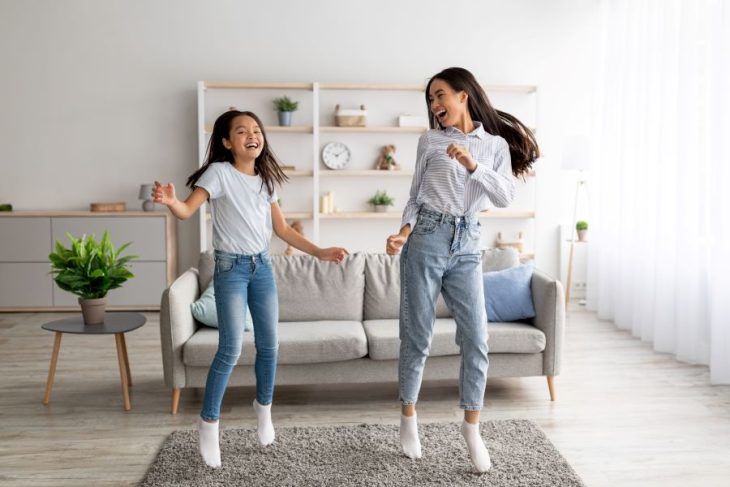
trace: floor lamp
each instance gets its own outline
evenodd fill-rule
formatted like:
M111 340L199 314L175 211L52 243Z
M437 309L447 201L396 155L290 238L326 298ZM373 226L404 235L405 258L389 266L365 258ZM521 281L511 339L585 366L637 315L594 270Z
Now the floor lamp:
M562 162L561 166L563 170L572 171L579 171L574 200L574 207L572 223L566 287L565 292L565 305L567 309L570 298L572 283L573 262L576 231L578 203L580 188L587 186L587 181L584 177L584 172L590 170L591 160L590 140L585 136L570 136L565 139Z

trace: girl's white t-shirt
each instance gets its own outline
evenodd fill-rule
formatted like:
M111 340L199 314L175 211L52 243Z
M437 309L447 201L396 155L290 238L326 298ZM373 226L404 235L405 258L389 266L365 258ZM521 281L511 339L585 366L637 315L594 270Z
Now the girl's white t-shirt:
M194 186L203 188L209 193L213 228L213 248L220 251L246 255L254 255L268 249L272 233L271 204L279 200L276 190L270 195L261 177L244 174L227 161L211 163Z

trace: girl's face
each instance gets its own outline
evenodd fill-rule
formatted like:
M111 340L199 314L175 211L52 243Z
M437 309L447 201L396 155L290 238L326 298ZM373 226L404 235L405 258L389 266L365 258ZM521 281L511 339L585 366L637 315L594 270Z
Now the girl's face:
M229 138L223 138L223 145L232 152L234 156L247 159L256 159L261 153L264 147L265 142L263 134L260 127L252 117L246 115L242 115L234 118L231 123Z
M437 78L432 81L429 90L429 99L431 112L437 117L442 127L449 127L455 125L467 113L468 107L467 103L468 97L464 91L457 92L445 81Z

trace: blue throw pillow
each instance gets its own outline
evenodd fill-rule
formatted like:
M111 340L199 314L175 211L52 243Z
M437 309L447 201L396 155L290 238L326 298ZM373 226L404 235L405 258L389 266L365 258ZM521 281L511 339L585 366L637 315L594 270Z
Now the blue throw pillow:
M495 272L488 272L484 274L484 286L485 302L488 321L493 322L508 322L536 317L531 292L531 281L534 268L532 262Z
M193 315L196 320L205 325L217 328L218 322L214 290L214 286L212 282L198 300L191 304L191 310ZM244 325L244 331L250 331L253 329L252 324L252 318L247 305L246 310L246 315Z

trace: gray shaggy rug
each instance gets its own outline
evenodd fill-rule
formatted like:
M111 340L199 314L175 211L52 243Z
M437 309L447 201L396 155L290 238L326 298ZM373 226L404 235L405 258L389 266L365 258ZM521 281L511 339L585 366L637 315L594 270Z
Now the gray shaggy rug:
M481 431L491 455L493 469L482 475L473 473L459 423L419 424L419 432L422 444L423 458L414 461L401 454L397 425L367 425L324 427L279 427L274 445L264 448L258 446L254 428L222 430L221 446L222 468L213 470L205 466L199 454L197 430L176 431L168 437L140 485L151 486L399 486L457 485L470 486L580 486L584 485L566 461L534 423L524 420L496 420L481 423Z

